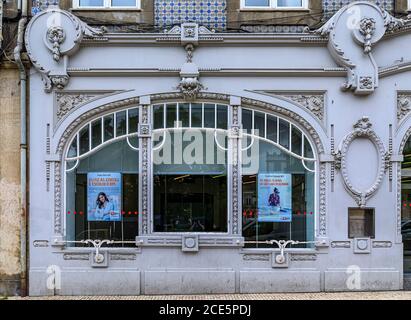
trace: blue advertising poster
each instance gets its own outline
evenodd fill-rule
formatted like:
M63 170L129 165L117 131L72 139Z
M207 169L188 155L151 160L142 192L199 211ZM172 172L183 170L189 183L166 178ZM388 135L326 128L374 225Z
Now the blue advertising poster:
M87 178L88 187L87 192L88 198L87 209L87 215L88 221L121 221L121 186L122 186L120 173L102 173L97 172L93 173L88 173Z
M258 222L291 222L292 218L292 204L291 206L292 199L291 195L292 189L291 178L291 174L258 174Z

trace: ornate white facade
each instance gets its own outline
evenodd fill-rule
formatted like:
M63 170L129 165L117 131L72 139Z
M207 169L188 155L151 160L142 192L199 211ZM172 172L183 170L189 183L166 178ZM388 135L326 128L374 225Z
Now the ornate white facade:
M108 33L103 29L91 28L69 12L54 8L39 13L30 22L25 33L26 49L33 65L30 75L30 253L29 287L31 295L69 294L157 294L180 293L337 291L351 290L347 285L350 267L357 266L361 277L361 290L397 290L403 287L403 248L401 236L401 167L403 147L411 134L410 80L411 50L410 22L393 17L375 5L367 2L356 2L340 9L321 29L297 34L253 33L216 33L194 23L183 24L163 33ZM227 105L228 114L229 165L227 176L227 233L186 232L182 233L153 232L153 161L152 157L153 105L170 102L205 102ZM246 248L242 230L242 196L240 155L241 113L243 109L260 111L284 119L300 130L313 149L315 163L313 209L313 245L306 248L291 248L284 242L272 242L269 248ZM91 247L72 247L67 236L68 229L66 201L66 154L74 137L84 125L104 116L128 108L139 108L138 142L139 222L134 247L112 247L90 238ZM348 238L348 208L374 208L375 237ZM60 266L61 288L47 288L50 266Z

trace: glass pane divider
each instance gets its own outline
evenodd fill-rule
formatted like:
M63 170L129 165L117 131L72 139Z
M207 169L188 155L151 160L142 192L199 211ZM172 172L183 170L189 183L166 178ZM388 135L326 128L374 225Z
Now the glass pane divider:
M89 145L88 152L91 151L92 147L92 134L91 127L91 123L90 121L88 125L89 141Z
M201 128L204 128L204 103L201 103L202 119L201 124Z
M117 112L115 112L114 114L113 112L113 117L114 119L113 124L114 122L113 127L113 138L115 139L117 136Z
M177 128L181 127L179 125L179 118L180 114L179 116L180 103L176 103L176 122L175 127Z
M129 132L129 109L126 109L126 136L128 136Z

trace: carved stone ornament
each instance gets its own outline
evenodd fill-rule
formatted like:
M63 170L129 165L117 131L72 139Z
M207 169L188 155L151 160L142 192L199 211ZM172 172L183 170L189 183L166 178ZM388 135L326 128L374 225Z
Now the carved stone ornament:
M200 82L197 77L182 77L182 78L177 88L182 92L186 100L194 100L199 92L203 89L204 89L204 87Z
M359 29L360 33L364 36L364 53L368 54L367 53L371 52L372 47L371 46L371 40L372 36L374 33L376 28L375 27L376 22L375 19L371 18L362 18L359 25Z
M285 97L301 105L313 113L320 121L324 121L324 95L322 94L303 94L301 95L282 95Z
M363 117L353 125L354 130L346 136L341 143L338 152L334 153L335 159L335 165L336 169L340 169L345 187L350 194L361 208L365 207L367 201L377 190L380 186L387 168L387 164L390 160L390 155L386 152L382 141L372 129L372 125L368 117ZM367 138L373 143L377 150L379 159L378 160L379 164L376 178L371 186L364 190L360 190L351 183L347 166L347 153L352 142L358 138Z
M397 118L398 122L399 122L407 116L411 111L411 94L398 94L397 99Z
M406 24L406 20L396 18L391 15L386 11L384 11L384 23L386 30L387 33L392 33L400 29Z
M343 7L320 28L312 32L324 37L328 36L328 48L336 63L347 70L347 80L342 84L341 88L344 92L349 90L359 95L370 94L378 87L378 67L371 53L372 47L375 44L383 37L388 27L391 27L398 22L386 12L373 3L364 1L355 1ZM362 46L362 53L367 55L365 60L358 52ZM346 36L349 32L352 37L352 41L347 40Z
M69 80L67 72L67 61L62 61L61 57L68 57L74 54L79 48L81 43L84 38L101 38L107 29L103 28L92 28L70 12L53 7L36 14L30 21L25 32L25 44L28 56L34 67L40 74L45 87L45 92L50 92L54 88L61 89L65 87Z
M47 40L52 44L53 48L52 52L53 54L53 58L55 61L59 61L61 53L60 52L60 45L64 42L65 38L65 33L63 29L59 26L51 26L47 31Z
M197 65L192 62L194 47L192 43L190 43L185 46L186 54L186 63L182 67L180 73L181 80L177 88L183 94L185 99L190 101L195 99L201 90L205 89L199 80L199 71Z
M60 120L71 111L79 106L88 102L93 99L98 95L94 94L87 94L73 93L75 94L67 93L58 93L56 96L56 102L57 106L56 115L58 121Z
M52 75L51 77L50 75L51 84L58 89L64 89L64 87L68 84L69 78L69 76L67 75Z

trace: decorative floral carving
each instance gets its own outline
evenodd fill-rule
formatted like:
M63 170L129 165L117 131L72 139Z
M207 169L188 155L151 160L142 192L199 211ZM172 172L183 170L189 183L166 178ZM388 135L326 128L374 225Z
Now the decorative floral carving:
M62 209L61 179L61 163L59 162L55 162L54 171L54 182L55 180L54 187L54 231L55 235L58 235L62 236L62 213L61 211Z
M327 189L326 184L327 178L326 180L327 175L326 170L326 164L321 162L320 167L319 178L319 182L320 186L319 187L320 191L319 200L319 230L318 232L320 237L325 237L327 234L327 226L326 203Z
M89 260L89 256L90 257L88 253L64 253L63 255L63 259L66 260Z
M372 51L371 43L371 39L373 34L374 34L376 27L376 22L373 18L369 18L368 17L361 19L361 20L359 24L359 31L364 37L364 53L368 53Z
M34 240L33 242L33 246L36 247L48 247L49 245L49 241L47 240Z
M400 121L411 111L411 95L403 94L399 94L397 97L397 120Z
M372 125L368 117L363 117L353 125L354 130L343 139L340 149L339 148L340 155L338 155L341 159L336 161L341 162L339 166L342 174L344 185L354 199L361 208L365 207L367 200L374 194L381 184L386 168L386 152L383 143L373 130L371 129ZM351 182L348 175L346 157L349 147L353 141L358 138L364 138L364 137L369 139L376 146L379 158L379 166L377 176L373 184L367 190L360 190L354 187Z
M184 37L187 38L195 38L196 30L197 29L193 26L186 26L182 29L184 29Z
M383 11L384 17L384 24L387 33L392 33L404 26L406 21L405 20L396 18L391 15L386 11L385 10Z
M60 120L67 114L72 110L85 103L91 100L97 96L96 94L76 94L62 93L58 93L56 96L57 108L56 112L57 120Z
M142 142L141 147L141 153L142 169L141 174L142 196L142 227L141 225L142 234L147 234L149 229L148 223L149 205L150 192L149 187L149 152L151 152L151 141L150 136L141 137ZM140 131L142 126L149 126L149 105L143 105L141 111L142 116L141 118Z
M351 246L351 242L349 241L332 241L331 243L331 247L334 248L350 248Z
M392 247L392 242L390 241L373 241L372 243L372 247L375 248L388 248Z
M66 36L64 30L59 26L51 26L47 31L47 32L46 36L48 41L52 44L53 48L52 50L53 56L54 61L59 61L61 53L60 52L60 46L64 41Z
M52 51L54 61L59 61L61 56L70 51L72 53L79 48L81 41L85 38L92 38L101 37L106 31L105 27L97 28L91 27L70 12L57 8L53 8L53 10L45 10L35 15L28 25L25 32L25 44L27 53L33 65L40 74L41 77L44 84L44 89L47 93L51 92L54 86L60 89L64 88L70 79L65 73L57 75L49 75L53 72L50 68L40 64L39 52L36 52L34 43L33 38L31 35L32 29L32 25L39 19L45 16L50 16L57 13L68 19L70 23L65 25L65 31L59 26L51 26L47 31L44 39L53 45L48 49ZM67 43L66 37L66 33L69 33L72 37L70 43ZM65 42L64 51L62 51L61 44Z
M50 76L50 78L52 85L54 85L56 88L61 90L62 89L67 85L69 80L69 76L67 75L52 75L54 76Z
M372 89L373 87L373 78L369 76L364 76L366 77L361 76L359 80L360 85L360 89Z
M291 254L291 260L294 261L316 261L317 259L317 255L315 254Z
M240 216L239 207L239 199L238 195L239 191L239 166L238 162L239 142L238 135L233 136L231 141L232 145L232 205L232 234L239 234L239 214ZM239 125L238 121L239 117L239 110L238 106L232 106L232 119L233 117L232 125L239 129Z
M283 96L294 101L298 103L306 108L314 114L318 119L322 121L324 118L324 95L320 94L316 95L307 95L303 94L305 95L287 95Z
M194 100L199 92L203 89L204 89L204 86L202 85L197 77L183 77L180 82L177 88L181 91L184 96L186 100Z
M248 261L270 261L270 255L268 254L244 254L243 256L243 260Z
M110 260L136 260L136 254L130 253L111 253L110 256Z

